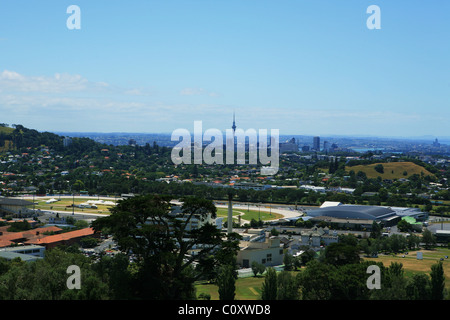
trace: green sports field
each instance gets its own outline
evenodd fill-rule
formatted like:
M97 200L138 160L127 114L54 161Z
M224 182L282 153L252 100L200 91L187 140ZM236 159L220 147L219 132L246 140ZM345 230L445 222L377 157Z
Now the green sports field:
M241 215L241 219L243 220L252 221L250 220L254 219L257 221L261 220L264 221L279 219L283 217L281 214L276 213L268 211L266 211L267 209L259 211L260 210L250 210L244 209L238 208L240 209L233 209L233 217L236 221L237 220L239 215ZM228 209L226 208L217 208L217 216L222 217L227 217L228 213Z
M48 200L52 198L44 199L35 200L36 206L35 204L35 209L72 212L72 208L71 206L73 202L76 206L80 204L85 203L89 200L95 200L91 198L75 198L74 200L71 198L62 198L58 201L50 204L45 203ZM109 208L111 208L111 205L105 205L97 204L97 209L93 208L81 208L75 207L73 211L77 212L106 214L110 214Z

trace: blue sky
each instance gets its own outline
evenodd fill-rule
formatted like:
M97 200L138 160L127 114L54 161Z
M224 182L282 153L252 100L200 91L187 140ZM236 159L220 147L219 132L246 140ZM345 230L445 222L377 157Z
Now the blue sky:
M180 0L84 1L44 0L40 1L2 0L0 4L0 122L20 124L40 130L53 131L141 132L171 132L178 127L193 130L194 120L203 120L203 128L229 129L235 111L238 126L244 129L280 129L280 134L379 136L450 136L448 125L450 117L450 18L450 1L313 0ZM370 15L365 11L369 5L379 5L381 12L381 30L368 30L366 22ZM81 9L81 30L68 30L66 20L71 16L65 11L73 3Z

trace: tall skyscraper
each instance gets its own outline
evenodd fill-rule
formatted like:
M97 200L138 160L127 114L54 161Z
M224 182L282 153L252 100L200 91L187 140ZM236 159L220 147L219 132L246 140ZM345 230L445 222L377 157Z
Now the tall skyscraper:
M233 131L233 136L235 133L236 128L235 121L235 114L233 111L233 123L232 127Z
M317 136L313 138L313 149L317 151L320 151L320 138L321 137Z

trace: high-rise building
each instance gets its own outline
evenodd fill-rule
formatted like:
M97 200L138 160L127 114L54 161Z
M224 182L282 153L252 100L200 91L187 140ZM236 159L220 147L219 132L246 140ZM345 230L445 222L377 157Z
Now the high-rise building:
M440 147L440 143L439 143L437 138L436 138L432 145L435 147Z
M279 147L280 153L287 152L298 152L299 150L298 146L296 142L295 138L293 138L283 143L279 143Z
M317 136L313 138L313 149L316 151L320 151L320 138L321 137Z
M63 141L63 145L64 147L68 147L70 144L71 146L72 140L70 137L64 137Z

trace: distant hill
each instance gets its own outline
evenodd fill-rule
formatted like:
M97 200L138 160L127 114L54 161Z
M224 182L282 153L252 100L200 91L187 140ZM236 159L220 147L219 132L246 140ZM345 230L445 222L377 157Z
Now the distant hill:
M359 171L364 172L368 178L376 178L379 176L383 179L394 179L407 178L414 174L434 175L423 167L412 162L392 162L388 163L378 163L363 165L358 165L345 168L348 173L352 170L356 173ZM378 172L375 167L381 164L383 167L383 173Z
M58 150L62 150L63 146L63 138L53 133L45 132L39 132L36 130L27 128L19 124L15 124L13 128L5 126L0 126L0 151L7 151L12 149L19 150L23 148L33 148L42 146L46 146Z
M12 140L12 136L14 129L10 127L0 126L0 152L2 152L10 150L13 146Z
M0 126L0 133L2 132L7 134L11 134L14 130L13 128L9 127Z

